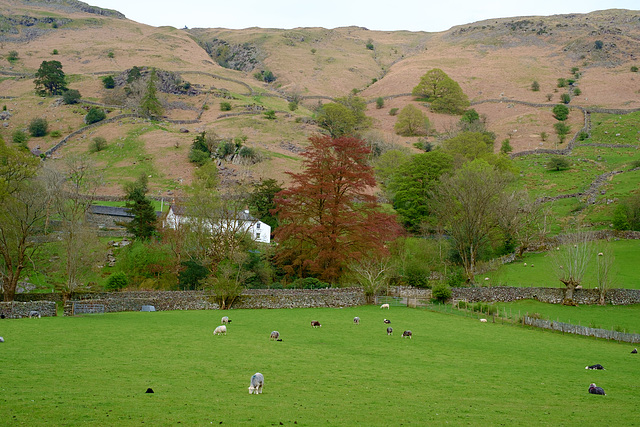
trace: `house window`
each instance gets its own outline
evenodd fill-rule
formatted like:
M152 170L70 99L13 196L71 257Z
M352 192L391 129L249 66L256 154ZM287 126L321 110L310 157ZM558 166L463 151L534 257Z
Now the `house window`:
M260 233L256 233L255 237L257 241L259 238L260 240Z
M260 223L259 221L256 225L256 228L259 229L260 229Z

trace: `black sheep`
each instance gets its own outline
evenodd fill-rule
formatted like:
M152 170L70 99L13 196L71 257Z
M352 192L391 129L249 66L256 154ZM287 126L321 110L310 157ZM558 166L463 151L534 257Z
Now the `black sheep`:
M607 395L602 387L597 387L594 382L589 386L589 393L593 394L602 395Z

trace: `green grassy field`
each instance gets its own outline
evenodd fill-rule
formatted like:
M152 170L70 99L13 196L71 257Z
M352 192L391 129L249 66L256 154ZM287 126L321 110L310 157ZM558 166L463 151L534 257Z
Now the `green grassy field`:
M525 253L524 257L512 263L503 265L496 270L476 276L476 282L496 286L537 287L564 287L556 275L551 252L542 253ZM615 261L612 273L613 283L612 288L640 289L640 272L637 267L638 255L638 250L640 246L640 240L614 240L612 241L596 241L592 243L596 253L608 251L612 251ZM595 261L590 262L591 268L587 269L582 285L585 289L597 287L595 271ZM490 281L484 281L487 276Z
M473 425L631 425L637 422L640 372L628 345L500 324L481 323L474 319L421 310L395 307L388 311L373 306L340 309L305 309L159 312L153 313L120 313L73 318L0 320L0 333L7 341L0 345L0 405L4 424L29 425L134 425L205 424L228 425L420 425L430 424ZM258 371L266 376L263 395L248 395L249 376ZM232 318L227 337L211 335L224 313ZM588 395L587 389L591 381L605 388L607 396ZM391 319L395 334L387 337L383 317ZM603 363L607 371L585 371L585 365ZM280 330L282 342L269 341L270 330ZM403 329L413 330L413 340L401 338ZM322 322L322 328L312 329L309 322L316 319ZM351 323L354 316L362 317L361 326ZM144 393L150 386L156 393Z

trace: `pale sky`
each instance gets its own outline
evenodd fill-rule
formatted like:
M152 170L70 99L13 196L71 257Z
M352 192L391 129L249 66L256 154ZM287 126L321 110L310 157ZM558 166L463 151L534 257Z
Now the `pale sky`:
M456 25L466 24L485 19L521 16L541 16L572 13L586 13L597 10L610 9L640 10L640 1L634 0L435 0L268 0L84 0L89 4L105 8L118 10L131 20L154 26L172 26L178 28L188 27L241 29L250 27L273 28L317 27L332 28L348 26L359 26L374 30L401 30L434 32L446 30Z

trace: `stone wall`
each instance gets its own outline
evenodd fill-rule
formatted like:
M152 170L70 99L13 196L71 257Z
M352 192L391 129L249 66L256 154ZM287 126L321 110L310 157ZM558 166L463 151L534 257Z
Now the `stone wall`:
M103 305L105 312L140 311L143 305L153 305L157 311L174 310L207 310L220 308L212 295L203 291L141 291L137 292L122 292L77 294L64 305L64 316L73 315L73 302L89 302ZM243 293L234 303L232 308L297 308L320 307L343 307L363 305L366 301L364 294L360 288L331 288L315 290L246 289Z
M41 301L23 302L15 301L13 302L0 302L0 314L7 318L22 318L29 317L29 313L32 311L38 311L42 317L51 317L57 315L56 306L55 302L49 301Z

